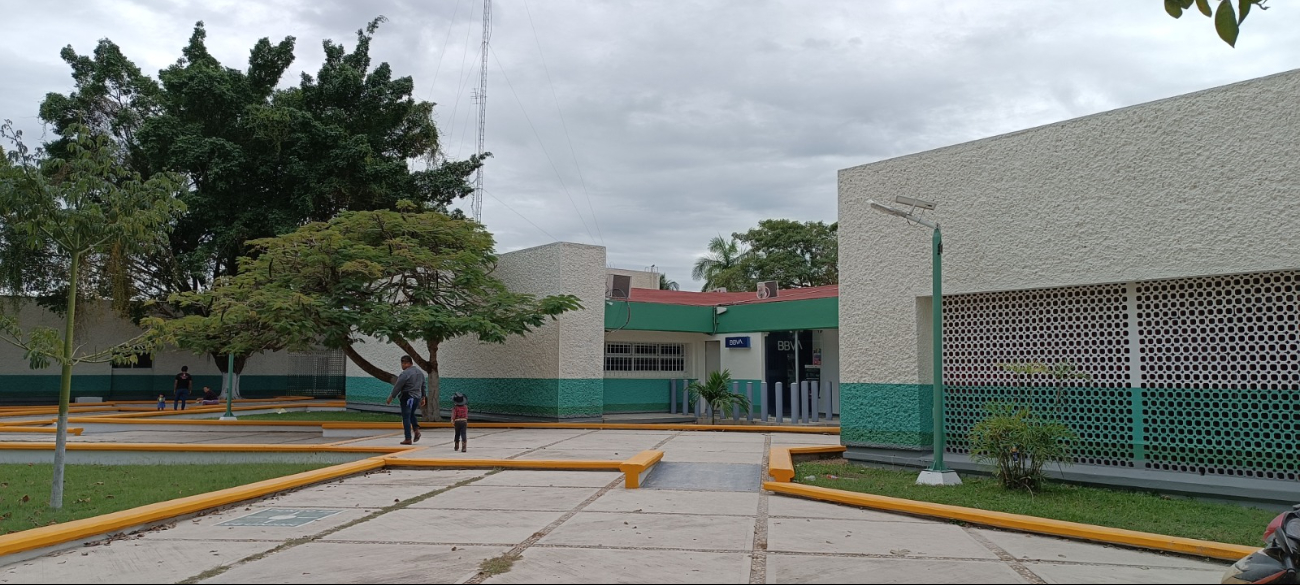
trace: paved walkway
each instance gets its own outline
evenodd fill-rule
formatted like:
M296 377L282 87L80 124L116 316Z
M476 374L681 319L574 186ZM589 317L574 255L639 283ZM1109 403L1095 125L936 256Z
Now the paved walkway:
M792 583L928 582L977 583L1217 583L1226 564L1043 537L975 528L764 493L757 488L764 456L771 444L837 444L836 436L785 434L553 430L472 430L469 453L452 455L450 429L426 430L423 448L404 457L497 457L521 459L618 459L651 447L666 451L664 462L642 490L625 490L617 472L385 470L310 487L180 522L108 544L74 549L0 567L0 583L155 583L184 581L210 583L366 583L377 582L448 583ZM479 573L480 564L509 553L520 556L507 570L491 577ZM353 443L394 445L401 437L385 436Z

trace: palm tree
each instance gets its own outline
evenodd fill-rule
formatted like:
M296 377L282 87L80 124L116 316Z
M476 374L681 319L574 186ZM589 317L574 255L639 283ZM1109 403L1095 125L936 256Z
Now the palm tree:
M659 276L659 290L672 290L674 291L679 290L679 285L677 282L669 280L666 275L661 273Z
M729 241L718 235L711 239L708 244L708 249L711 254L699 258L695 264L692 273L692 277L697 280L701 279L705 280L703 290L714 288L717 283L717 277L723 272L736 266L743 254L734 238Z
M702 398L711 408L712 424L716 424L718 413L729 409L738 408L747 411L750 407L750 400L746 395L732 392L732 382L729 370L710 373L704 383L692 382L688 389L692 400L697 401Z

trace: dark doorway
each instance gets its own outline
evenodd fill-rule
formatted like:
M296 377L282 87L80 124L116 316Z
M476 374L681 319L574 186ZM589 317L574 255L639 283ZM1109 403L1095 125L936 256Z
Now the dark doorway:
M812 331L806 330L795 332L772 332L767 335L765 343L765 378L767 389L769 409L773 409L776 402L776 386L777 382L782 383L784 411L789 414L789 386L797 379L801 381L808 379L808 373L804 366L811 363L812 341Z

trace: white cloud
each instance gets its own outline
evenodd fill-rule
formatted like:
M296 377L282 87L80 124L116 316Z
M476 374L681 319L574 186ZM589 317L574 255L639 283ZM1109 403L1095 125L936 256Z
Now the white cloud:
M483 216L504 250L545 243L553 237L584 242L604 238L611 263L636 269L654 264L677 281L688 284L690 265L712 235L744 230L767 217L834 221L837 169L1300 67L1300 8L1279 3L1248 18L1236 50L1216 39L1211 21L1195 13L1173 21L1156 1L1104 0L1082 3L989 0L979 3L746 1L652 2L550 0L526 4L521 0L494 2L493 59L489 60L488 190L538 227L488 197ZM351 45L355 31L379 13L388 17L373 45L374 60L391 62L397 74L414 76L420 96L438 102L439 121L451 152L472 153L475 127L469 89L477 85L479 1L353 1L174 2L62 0L6 7L6 40L0 47L0 114L39 137L36 109L45 92L68 92L72 83L57 53L67 43L83 54L107 36L149 74L175 61L196 20L206 21L210 50L228 66L243 67L250 47L259 37L297 36L297 60L284 82L296 83L299 71L315 72L321 60L320 41L328 38Z

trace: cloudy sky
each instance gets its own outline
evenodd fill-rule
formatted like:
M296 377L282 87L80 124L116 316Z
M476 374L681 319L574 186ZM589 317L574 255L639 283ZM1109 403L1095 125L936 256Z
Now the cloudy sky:
M1193 12L1176 21L1166 15L1159 0L769 1L496 0L494 7L486 144L494 156L487 168L484 219L504 251L563 240L607 245L611 265L641 270L652 265L690 289L690 266L713 235L746 230L762 218L835 221L837 169L1194 91L1300 67L1300 3L1274 1L1269 12L1252 11L1235 50L1216 38L1211 20ZM448 153L463 158L475 149L476 120L470 91L477 86L482 0L269 0L259 1L51 0L29 3L5 0L5 34L0 46L0 118L10 118L33 139L43 133L36 111L43 94L71 90L69 71L57 54L65 44L88 54L100 38L111 38L150 75L177 60L195 21L206 21L209 49L228 66L245 68L248 51L260 37L297 36L297 58L284 82L296 84L298 71L316 72L322 58L320 40L328 38L351 45L356 30L379 14L390 20L379 29L371 56L414 78L420 98L434 101Z

